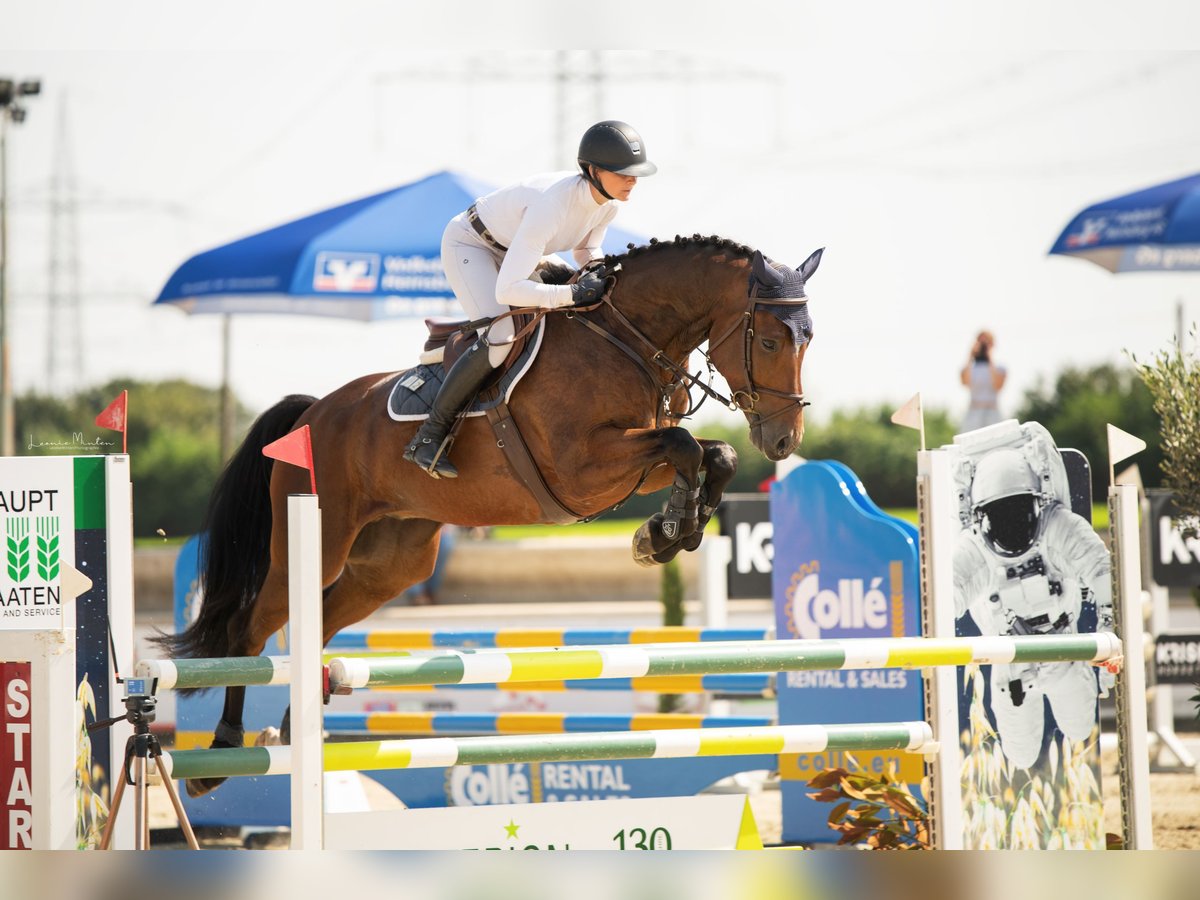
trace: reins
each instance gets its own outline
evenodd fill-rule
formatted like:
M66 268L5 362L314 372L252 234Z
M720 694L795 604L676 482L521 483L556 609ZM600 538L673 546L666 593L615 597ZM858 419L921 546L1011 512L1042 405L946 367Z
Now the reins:
M620 349L636 363L658 387L660 395L659 410L679 419L691 418L710 396L730 410L753 414L755 424L761 424L787 411L788 405L764 417L755 409L763 393L791 400L802 407L811 405L801 393L787 392L755 384L753 376L753 321L759 304L783 305L787 299L763 298L759 296L760 283L751 275L747 308L715 342L710 336L708 352L699 351L708 368L710 384L703 381L700 373L694 374L672 359L646 336L643 331L618 309L611 301L612 285L597 303L587 307L566 307L561 309L567 317L581 323ZM715 367L712 358L713 352L737 331L739 324L743 329L743 367L746 383L745 390L733 390L729 397L710 386ZM604 304L615 318L651 352L649 361L610 332L589 318L573 315L578 311L590 311ZM670 400L681 386L688 396L687 410L681 413L670 413ZM664 385L650 364L656 365L675 377ZM698 403L692 400L691 388L698 388L703 394ZM615 284L619 264L608 275Z

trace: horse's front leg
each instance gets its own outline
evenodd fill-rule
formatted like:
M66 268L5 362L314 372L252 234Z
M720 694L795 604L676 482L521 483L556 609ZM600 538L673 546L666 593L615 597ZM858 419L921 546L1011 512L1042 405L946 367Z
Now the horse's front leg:
M659 446L663 460L672 466L676 473L665 513L656 514L639 528L633 539L634 558L639 564L649 566L667 561L675 555L670 549L682 539L695 533L698 526L701 486L700 472L705 450L688 431L679 427L671 427L658 432Z
M708 440L698 440L704 452L701 468L704 473L704 481L700 493L697 526L693 534L680 541L681 550L692 551L698 547L702 539L705 526L717 509L724 492L736 473L739 459L734 448L725 442Z

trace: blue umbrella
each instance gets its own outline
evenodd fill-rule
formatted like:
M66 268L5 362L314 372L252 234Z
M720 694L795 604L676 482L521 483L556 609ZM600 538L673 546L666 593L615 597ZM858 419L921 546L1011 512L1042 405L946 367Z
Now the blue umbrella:
M1051 248L1050 253L1086 259L1114 273L1138 271L1200 271L1200 173L1092 205L1075 216Z
M451 172L440 172L415 182L322 211L196 255L179 267L167 282L154 304L175 304L190 313L287 314L329 316L367 321L415 316L461 314L440 264L441 233L448 221L494 188L479 180ZM604 245L607 252L622 252L628 243L642 243L641 238L610 226Z

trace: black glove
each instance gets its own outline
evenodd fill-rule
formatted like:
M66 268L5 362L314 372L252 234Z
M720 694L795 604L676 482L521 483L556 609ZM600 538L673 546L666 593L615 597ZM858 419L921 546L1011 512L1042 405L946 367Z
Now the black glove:
M573 306L586 306L596 303L604 293L605 281L592 272L586 272L571 286Z

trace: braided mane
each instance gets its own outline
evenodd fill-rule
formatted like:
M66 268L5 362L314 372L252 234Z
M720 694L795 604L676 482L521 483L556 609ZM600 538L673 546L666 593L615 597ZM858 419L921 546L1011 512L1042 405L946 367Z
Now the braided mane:
M607 264L615 264L630 258L660 251L666 248L674 248L694 246L726 250L736 255L748 258L754 256L754 249L738 242L715 235L703 236L697 233L689 237L677 235L672 241L661 241L656 238L651 238L648 244L642 245L629 244L627 253L606 255L603 261Z

